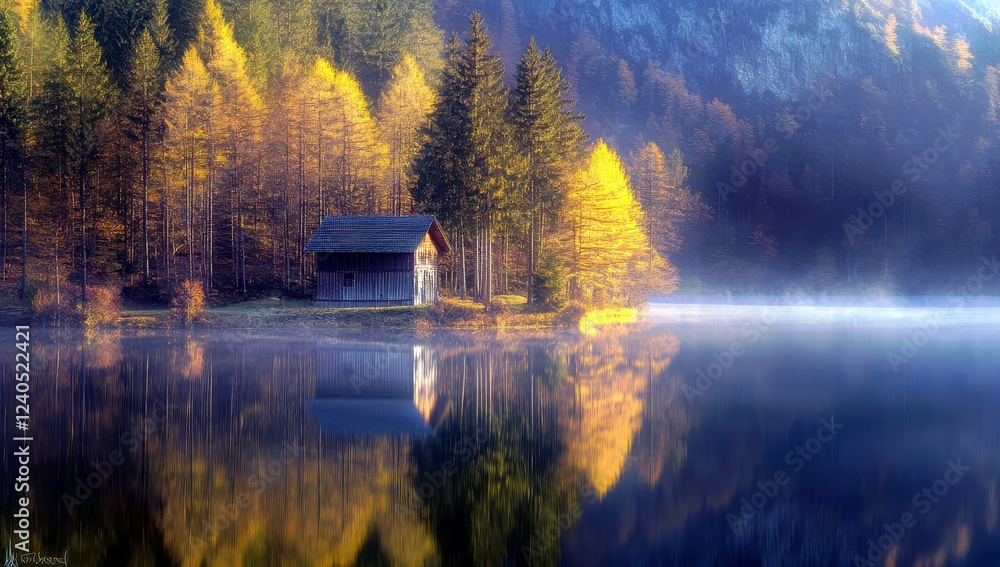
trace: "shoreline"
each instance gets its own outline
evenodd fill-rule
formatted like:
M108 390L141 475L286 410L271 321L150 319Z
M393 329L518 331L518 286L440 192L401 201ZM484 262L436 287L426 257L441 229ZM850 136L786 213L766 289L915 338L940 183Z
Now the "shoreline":
M487 330L491 331L575 329L586 335L596 332L598 328L631 325L641 320L637 310L624 308L592 309L568 308L558 312L531 309L520 299L507 296L487 311L483 305L471 301L448 298L435 305L364 308L340 308L320 307L307 300L262 299L208 308L187 328L177 322L168 307L122 309L119 323L102 328L124 330L168 330L287 329L388 330L411 330L422 331L445 330ZM83 329L78 322L56 326L31 320L31 315L24 309L9 307L0 310L0 321L9 325L30 323L48 328Z

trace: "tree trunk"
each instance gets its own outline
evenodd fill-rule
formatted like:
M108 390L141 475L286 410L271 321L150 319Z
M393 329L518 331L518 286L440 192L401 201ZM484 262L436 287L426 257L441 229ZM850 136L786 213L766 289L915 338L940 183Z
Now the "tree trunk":
M485 250L484 257L483 298L483 302L489 310L492 303L492 286L493 272L492 249L493 239L491 214L487 213L485 222L484 239L483 237Z
M27 299L28 274L28 180L26 171L22 180L23 195L22 212L22 259L21 257L22 268L20 294L20 299L23 301Z
M85 166L82 159L78 169L78 187L82 218L81 227L81 264L82 268L81 291L81 303L86 304L87 300L88 266L87 241L87 214L86 191L85 192L86 181Z
M141 145L142 157L142 235L143 257L143 273L144 283L148 286L150 279L149 241L148 226L148 196L149 174L148 135L148 127L144 124L143 129Z
M466 244L464 236L465 233L464 228L464 220L460 225L459 241L461 250L461 275L460 279L461 291L461 299L467 299L467 276L466 253Z

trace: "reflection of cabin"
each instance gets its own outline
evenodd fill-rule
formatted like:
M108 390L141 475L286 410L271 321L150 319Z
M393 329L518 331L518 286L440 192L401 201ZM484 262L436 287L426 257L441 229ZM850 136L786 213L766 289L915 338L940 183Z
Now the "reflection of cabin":
M426 436L442 419L443 407L436 396L436 357L433 349L420 345L396 343L352 342L346 343L318 344L316 352L316 399L309 401L309 407L314 419L323 431L331 434L369 436Z
M316 253L317 277L315 300L331 307L390 306L435 303L438 298L438 275L439 257L449 251L450 247L438 222L431 216L369 216L365 217L326 217L306 245L305 251Z

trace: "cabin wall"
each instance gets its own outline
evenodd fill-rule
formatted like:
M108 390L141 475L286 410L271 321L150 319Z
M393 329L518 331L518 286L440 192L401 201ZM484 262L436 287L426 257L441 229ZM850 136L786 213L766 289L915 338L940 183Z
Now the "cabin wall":
M317 280L315 300L324 304L335 307L412 305L414 300L413 275L413 255L404 253L374 253L362 254L318 253L317 258Z
M439 255L437 249L428 233L414 253L414 268L413 277L414 305L437 303L438 299Z

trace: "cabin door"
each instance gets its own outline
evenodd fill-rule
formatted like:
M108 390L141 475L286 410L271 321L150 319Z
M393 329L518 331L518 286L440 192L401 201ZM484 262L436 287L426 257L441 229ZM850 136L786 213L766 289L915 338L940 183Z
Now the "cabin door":
M426 302L425 292L426 288L425 283L425 270L418 268L416 271L415 284L416 288L415 299L415 304L420 305Z

